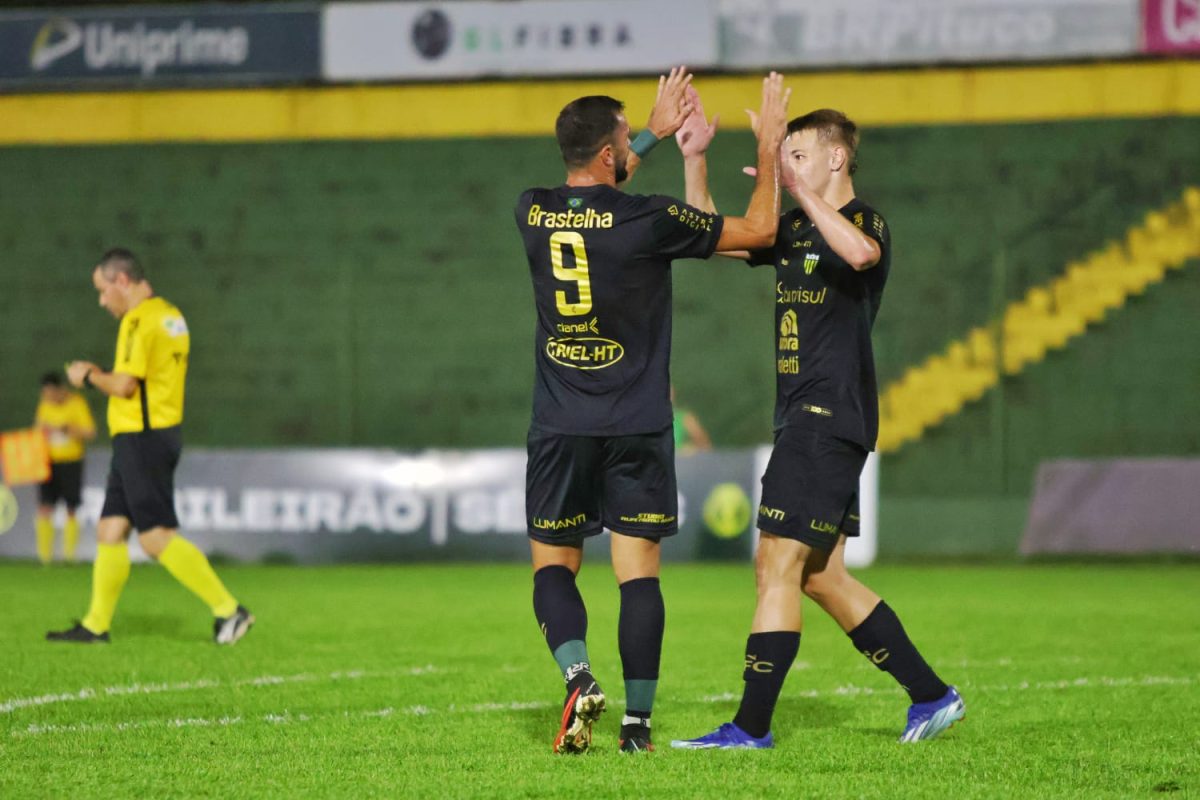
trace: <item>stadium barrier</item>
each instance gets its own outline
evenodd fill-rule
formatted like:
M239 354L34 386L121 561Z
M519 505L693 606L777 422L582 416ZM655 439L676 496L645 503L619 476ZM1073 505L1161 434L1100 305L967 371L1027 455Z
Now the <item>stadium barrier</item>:
M177 474L176 506L182 530L205 550L238 559L318 563L348 561L474 560L524 560L528 558L524 496L525 454L523 450L427 451L413 455L381 450L195 450L186 452ZM771 449L765 447L692 454L678 459L680 533L663 541L665 560L748 559L753 549L759 482ZM11 531L0 538L0 557L34 558L33 515L36 503L32 486L16 489L19 511ZM873 457L863 479L863 532L846 557L852 565L864 566L874 560L877 466ZM99 449L86 456L84 502L80 515L85 527L94 525L103 502L103 482L109 454ZM571 520L534 520L534 524L551 530L571 527ZM86 558L94 549L86 542L80 551Z
M824 0L719 0L721 67L743 69L917 64L1080 59L1129 56L1138 53L1138 0L951 0L860 0L836 4ZM1159 0L1168 3L1182 0Z
M1158 459L1058 460L1043 463L1038 470L1034 496L1020 550L1023 555L1115 555L1170 554L1200 555L1200 497L1195 490L1200 484L1200 459L1166 458Z
M0 86L23 91L177 85L291 85L315 82L457 80L504 76L564 76L652 74L682 62L696 69L747 70L1046 61L1073 61L1166 53L1186 54L1200 48L1200 14L1191 0L955 0L862 0L838 5L819 0L509 0L457 0L453 2L408 2L193 4L22 10L0 13Z
M661 72L681 63L700 69L717 66L716 14L713 0L644 0L617 2L610 0L525 0L518 2L469 0L437 3L385 2L327 4L322 10L323 76L329 81L438 80L506 76L629 74Z
M1200 5L1194 0L1145 0L1142 4L1142 52L1156 54L1183 55L1200 53Z
M128 86L273 84L310 82L320 76L320 8L316 3L252 4L239 5L201 5L41 9L0 13L0 89L99 89Z

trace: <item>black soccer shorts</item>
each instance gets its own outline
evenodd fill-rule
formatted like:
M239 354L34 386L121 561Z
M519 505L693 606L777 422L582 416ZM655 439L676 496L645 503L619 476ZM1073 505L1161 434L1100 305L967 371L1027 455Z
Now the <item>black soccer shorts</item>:
M174 504L174 475L182 450L181 427L175 427L115 435L112 441L112 456L101 517L122 516L130 519L135 529L142 532L158 527L175 529L179 527Z
M534 540L550 544L579 545L584 538L600 533L605 528L626 535L655 539L675 534L678 529L678 500L674 456L674 438L672 427L655 433L605 437L565 435L541 430L534 426L527 437L526 510L528 533Z
M785 427L776 432L774 448L762 480L762 495L757 525L761 531L797 540L821 550L833 550L841 535L855 536L859 534L858 490L860 475L869 452L856 443L806 428Z
M83 461L52 462L50 479L38 485L39 504L45 506L55 506L61 499L72 512L81 505Z

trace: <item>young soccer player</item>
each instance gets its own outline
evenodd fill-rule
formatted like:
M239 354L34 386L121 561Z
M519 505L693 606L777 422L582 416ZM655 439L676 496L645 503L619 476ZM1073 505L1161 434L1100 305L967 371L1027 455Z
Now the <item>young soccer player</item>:
M806 595L836 620L856 649L903 686L911 701L901 742L914 742L936 737L964 715L963 698L929 666L909 638L895 612L872 591L849 574L844 564L845 537L858 535L857 490L860 472L876 441L878 426L877 391L870 335L890 269L891 237L883 216L855 196L853 181L859 137L856 125L839 111L821 108L790 121L782 153L781 180L798 205L782 216L774 247L725 254L776 269L775 319L777 382L774 447L763 481L756 569L758 600L745 650L743 698L735 718L708 735L671 743L682 748L767 748L773 746L771 723L777 699L801 643L801 598ZM707 185L705 152L715 132L692 89L695 110L677 137L684 155L688 202L715 213Z

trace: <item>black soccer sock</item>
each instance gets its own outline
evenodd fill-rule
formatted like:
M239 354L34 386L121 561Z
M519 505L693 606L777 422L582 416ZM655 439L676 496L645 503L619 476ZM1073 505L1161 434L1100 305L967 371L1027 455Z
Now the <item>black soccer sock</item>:
M582 671L590 672L586 647L587 615L583 599L578 590L574 573L565 566L554 565L540 568L534 575L533 604L536 618L546 639L548 645L566 680L574 677Z
M648 721L651 715L658 682L665 618L665 610L659 578L639 578L620 584L621 600L618 633L619 649L622 662L626 696L626 716Z
M739 709L733 721L744 731L754 737L761 738L769 732L776 703L784 682L798 651L801 636L799 632L785 631L750 633L746 646L743 695Z
M931 702L945 695L949 688L927 664L907 635L899 619L890 607L881 600L863 622L848 634L855 647L881 670L889 673L908 693L913 703Z

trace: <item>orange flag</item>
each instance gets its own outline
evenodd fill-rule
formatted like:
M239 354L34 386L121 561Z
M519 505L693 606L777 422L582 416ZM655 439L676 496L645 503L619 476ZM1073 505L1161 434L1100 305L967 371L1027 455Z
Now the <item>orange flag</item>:
M48 442L44 432L37 428L28 428L0 433L0 468L3 472L4 484L11 486L46 482L50 476L50 460Z

